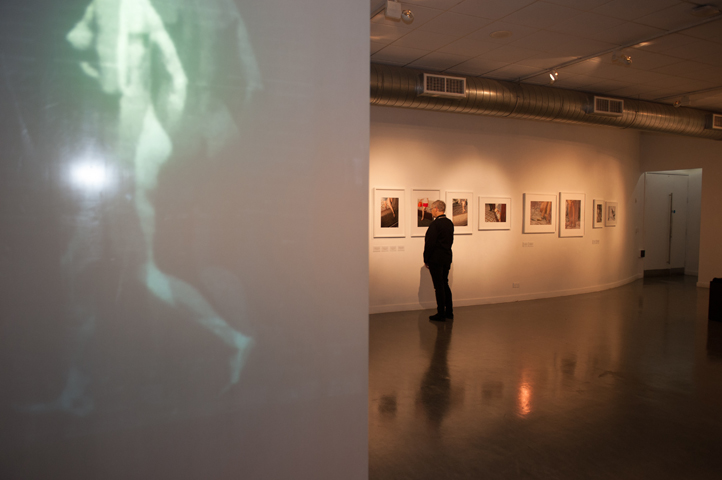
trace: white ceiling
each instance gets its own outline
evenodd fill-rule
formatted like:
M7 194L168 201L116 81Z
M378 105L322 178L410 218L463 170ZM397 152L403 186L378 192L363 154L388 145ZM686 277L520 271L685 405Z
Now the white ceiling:
M688 28L706 20L691 14L693 8L704 3L679 0L402 0L403 9L410 9L416 18L410 25L385 18L383 11L371 19L371 62L404 66L430 71L540 84L549 84L548 71L556 67L559 74L555 87L654 101L671 104L687 95L691 107L722 112L722 20L719 16L705 24ZM625 67L612 62L613 51L625 46L622 52L632 58L632 65ZM371 0L371 14L386 5L385 0ZM511 37L493 38L490 33L509 30ZM722 10L722 0L706 2Z

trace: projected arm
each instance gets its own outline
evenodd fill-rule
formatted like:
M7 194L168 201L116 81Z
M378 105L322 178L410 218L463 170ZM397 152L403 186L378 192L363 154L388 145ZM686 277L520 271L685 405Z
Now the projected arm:
M148 2L148 23L150 38L152 42L156 45L163 59L163 64L171 79L171 89L168 101L169 101L170 112L172 117L179 117L183 110L185 105L187 85L187 78L177 53L176 49L161 20L157 13Z
M95 38L95 34L92 28L95 18L95 4L91 3L87 8L82 19L76 25L68 34L66 38L73 48L79 51L85 51L91 48ZM86 61L81 61L80 66L84 73L92 78L99 78L99 71Z

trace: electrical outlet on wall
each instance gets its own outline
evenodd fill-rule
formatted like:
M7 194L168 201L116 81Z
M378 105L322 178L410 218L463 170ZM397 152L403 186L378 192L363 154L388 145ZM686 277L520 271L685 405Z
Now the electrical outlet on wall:
M518 282L513 282L512 285L513 288L520 288L520 283Z

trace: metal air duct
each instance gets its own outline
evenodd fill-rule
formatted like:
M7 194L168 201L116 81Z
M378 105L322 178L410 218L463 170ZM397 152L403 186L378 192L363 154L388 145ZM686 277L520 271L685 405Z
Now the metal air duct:
M371 104L379 105L441 111L448 112L572 123L602 125L722 140L722 131L705 128L710 112L689 108L676 108L670 105L624 98L624 113L618 117L593 115L589 113L594 102L594 94L570 90L527 84L522 84L479 77L466 77L467 97L462 99L452 99L419 95L423 90L422 78L424 72L410 68L371 64Z

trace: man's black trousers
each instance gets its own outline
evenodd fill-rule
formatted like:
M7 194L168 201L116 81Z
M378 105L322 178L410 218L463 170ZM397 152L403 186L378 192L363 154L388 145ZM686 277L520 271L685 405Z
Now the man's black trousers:
M453 313L452 294L449 286L448 279L450 265L445 265L434 264L429 265L429 269L435 291L437 306L437 314L446 317L451 317Z

